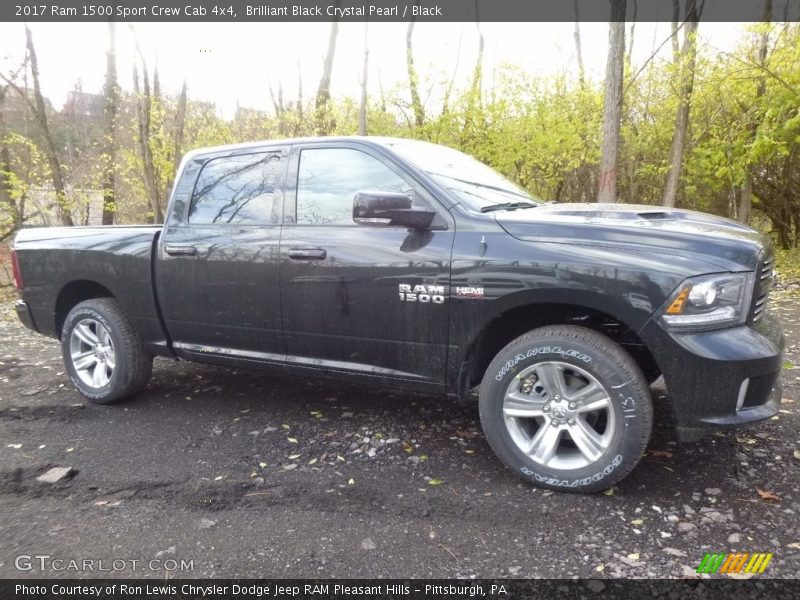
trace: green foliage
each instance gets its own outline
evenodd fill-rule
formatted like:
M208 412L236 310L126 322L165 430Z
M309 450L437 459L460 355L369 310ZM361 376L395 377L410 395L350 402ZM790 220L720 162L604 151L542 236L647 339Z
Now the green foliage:
M799 24L754 25L743 33L740 45L728 55L700 46L696 66L689 135L677 205L737 219L744 184L752 182L753 213L749 223L771 233L780 247L797 247L800 228L800 28ZM464 89L452 89L448 76L418 77L419 90L424 92L424 120L420 123L407 81L368 99L367 122L370 135L411 137L443 144L471 153L539 197L559 201L593 201L596 196L603 107L603 82L580 82L562 75L538 78L510 64L494 69L491 88L473 85L481 79L478 68ZM657 58L642 66L628 67L625 78L622 135L618 171L618 192L622 202L655 204L661 201L677 107L676 64ZM333 135L353 135L358 131L359 102L351 97L333 97L324 104L324 114L318 114L313 100L283 104L277 109L239 109L231 119L222 118L214 104L188 100L181 152L201 147L255 140L315 135L321 123ZM118 114L116 219L120 222L146 221L151 210L145 192L141 159L136 144L136 115L133 96L121 94ZM101 126L76 126L55 119L56 135L74 149L63 160L73 188L92 188L102 181ZM160 191L166 200L176 163L173 134L177 101L163 95L154 102L150 144ZM12 180L39 181L46 179L46 164L39 156L32 175L15 162ZM759 56L760 41L766 33L768 52L763 64ZM41 142L35 137L25 138L35 147ZM25 145L15 137L15 153ZM19 128L14 135L27 136L27 129Z

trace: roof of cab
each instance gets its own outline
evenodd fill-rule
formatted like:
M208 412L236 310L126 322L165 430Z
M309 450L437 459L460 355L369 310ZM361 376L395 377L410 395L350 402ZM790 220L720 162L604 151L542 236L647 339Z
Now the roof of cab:
M256 141L200 148L187 152L184 156L184 160L190 159L196 156L232 151L262 148L272 146L279 146L315 142L362 142L370 145L386 147L398 142L417 142L418 140L404 138L372 136L319 136L315 137L290 138Z

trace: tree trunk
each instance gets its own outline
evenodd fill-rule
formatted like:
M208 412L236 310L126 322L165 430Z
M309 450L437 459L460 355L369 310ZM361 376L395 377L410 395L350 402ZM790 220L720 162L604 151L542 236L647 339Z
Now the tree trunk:
M676 207L677 194L679 186L688 134L696 57L696 36L700 14L695 0L688 0L686 11L686 22L684 28L684 43L679 55L678 71L679 83L679 104L676 112L675 129L673 135L670 156L670 161L662 201L662 205L666 207Z
M366 22L364 32L364 54L361 84L361 94L359 116L359 121L358 134L362 136L367 136L367 99L368 67L369 51L368 28L368 22Z
M112 20L108 25L109 35L109 49L107 55L107 67L105 84L104 129L104 156L105 164L102 188L103 192L103 202L102 225L113 225L115 210L115 164L116 160L115 127L116 120L118 87L116 69L115 38L115 24Z
M582 53L582 49L580 29L580 20L578 0L575 0L573 5L575 18L574 27L574 39L578 69L579 83L582 90L585 86L585 73Z
M285 111L282 92L282 84L280 80L279 81L278 95L276 99L271 82L268 77L268 88L278 124L278 132L281 137L285 136L286 132L286 126Z
M335 19L331 24L329 35L328 46L323 67L323 71L318 88L315 101L315 106L317 121L317 134L322 136L330 134L333 128L334 124L332 117L328 114L329 110L330 91L332 71L335 56L339 21ZM341 0L334 0L334 8L341 8Z
M671 40L673 55L673 61L676 65L679 59L680 53L678 30L680 18L680 0L672 0L672 10L671 34ZM686 0L691 2L693 0Z
M142 60L143 73L142 78L142 89L140 93L138 70L134 64L133 74L138 128L138 144L143 167L144 183L149 197L154 223L163 223L163 213L160 202L155 177L155 169L153 159L150 136L151 130L152 103L153 99L150 92L149 78L146 65Z
M418 90L418 79L413 56L413 32L415 25L415 21L412 17L407 29L406 38L407 68L412 108L414 114L416 127L420 128L424 125L425 117L424 109L422 105Z
M632 15L630 28L629 33L628 45L627 60L628 65L632 65L632 56L634 41L635 31L635 27L638 10L638 0L633 0L633 11Z
M12 174L11 167L11 158L9 145L5 143L5 138L7 131L4 116L3 107L8 87L3 85L0 89L0 205L5 205L12 219L11 229L3 234L1 240L7 238L21 227L23 219L23 214L19 209L17 204L12 197L11 178Z
M601 152L597 198L599 202L617 202L617 174L623 92L625 37L625 24L626 0L611 0L611 21L609 25L609 44L606 73L603 124L603 138Z
M40 89L38 62L30 29L26 25L26 43L29 56L34 87L34 101L33 112L41 128L45 144L45 151L51 172L51 176L56 198L56 206L60 220L63 225L70 226L74 224L67 202L64 179L61 165L57 154L54 140L50 132L44 99Z
M166 184L163 191L164 197L163 207L169 202L169 194L180 166L183 155L183 135L186 124L186 79L181 87L181 92L178 98L178 103L175 107L175 126L172 131L172 155L173 167L167 178Z
M379 107L382 114L386 114L387 110L386 96L382 82L382 78L380 68L378 70L379 96Z
M478 52L473 72L472 81L466 98L467 102L461 134L460 146L461 150L474 151L474 143L476 131L481 129L480 122L476 127L476 123L482 119L482 93L483 63L485 42L480 26L480 22L476 21L476 26L478 37ZM476 0L475 4L476 20L478 17L478 6Z
M739 201L738 212L737 216L739 221L744 224L748 223L750 218L752 206L752 194L753 190L752 183L752 179L749 172L745 174L745 175L741 190Z
M173 176L169 179L172 182L177 173L183 154L183 146L187 100L187 85L184 79L178 101L176 109L175 123L173 135L173 151L174 167ZM171 184L165 187L168 194L172 185Z
M748 225L752 210L753 180L752 167L748 165L744 176L744 180L741 191L740 203L737 217L740 222ZM762 68L762 71L757 84L756 93L756 100L753 104L758 104L758 99L764 96L766 89L766 78L763 73L763 69L766 64L768 50L769 36L769 30L763 29L760 35L758 57L759 64ZM772 0L765 0L762 18L762 23L769 23L772 19ZM750 124L750 135L751 141L755 139L759 124L754 118Z
M304 111L303 88L303 80L302 71L300 65L300 61L297 62L298 78L298 89L297 112L297 118L295 122L295 136L299 134L303 127Z
M450 100L455 83L460 63L461 50L462 46L464 30L463 25L459 37L456 54L456 58L452 74L445 89L442 105L442 116L449 114L450 104L449 106Z

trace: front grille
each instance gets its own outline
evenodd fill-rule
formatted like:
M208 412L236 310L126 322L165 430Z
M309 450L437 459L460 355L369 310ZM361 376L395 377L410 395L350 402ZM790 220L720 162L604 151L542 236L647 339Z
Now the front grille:
M769 293L773 285L774 273L774 259L771 255L765 257L757 274L752 312L752 322L760 321L768 302Z

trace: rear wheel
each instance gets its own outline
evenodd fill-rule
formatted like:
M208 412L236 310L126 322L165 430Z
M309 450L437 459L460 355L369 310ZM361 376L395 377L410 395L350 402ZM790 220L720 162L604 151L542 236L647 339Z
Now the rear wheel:
M140 339L116 300L112 298L98 298L83 302L75 306L67 316L62 331L62 353L67 371L73 384L79 392L94 403L109 404L122 400L140 391L150 379L153 359L145 353Z
M488 441L500 459L519 475L538 486L566 491L593 492L607 488L625 477L637 464L648 443L652 422L652 403L646 379L633 359L613 340L592 330L574 326L547 326L519 337L500 352L488 368L481 385L480 400L481 423Z

